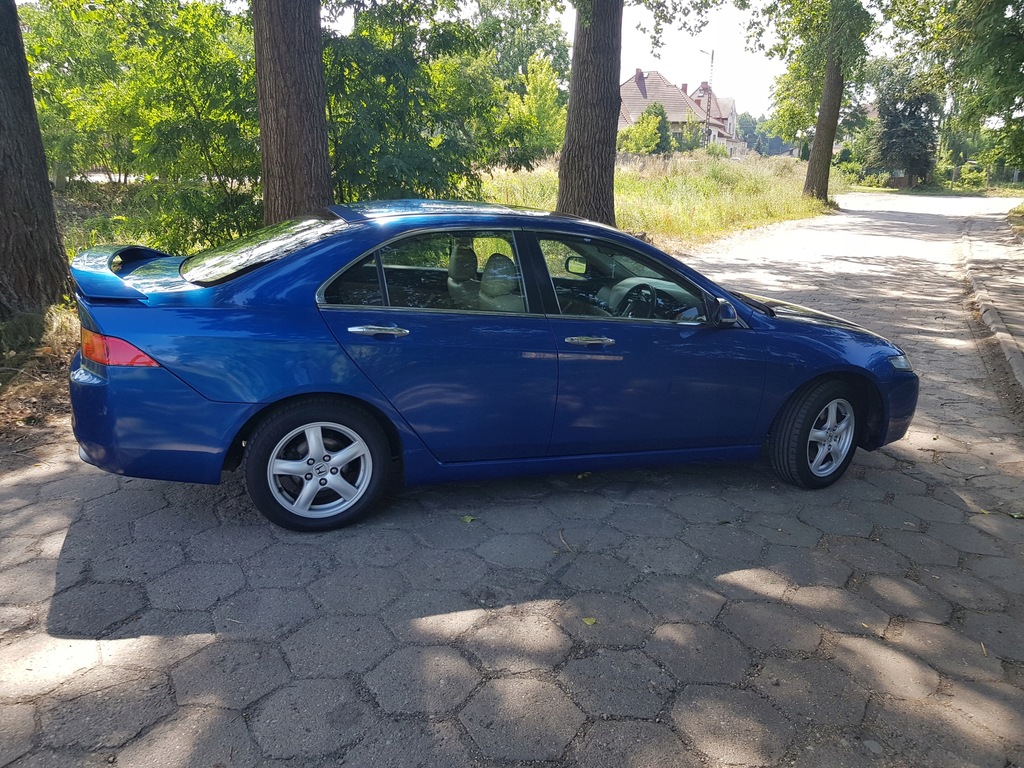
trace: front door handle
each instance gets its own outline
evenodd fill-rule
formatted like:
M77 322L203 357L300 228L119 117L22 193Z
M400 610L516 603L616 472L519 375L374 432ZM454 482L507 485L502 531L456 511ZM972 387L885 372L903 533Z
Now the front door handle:
M607 337L585 336L572 336L565 339L566 343L579 346L611 346L615 344L615 340Z
M350 333L367 336L376 337L388 336L393 337L404 337L410 333L407 329L391 326L387 326L365 325L366 326L354 326L347 329Z

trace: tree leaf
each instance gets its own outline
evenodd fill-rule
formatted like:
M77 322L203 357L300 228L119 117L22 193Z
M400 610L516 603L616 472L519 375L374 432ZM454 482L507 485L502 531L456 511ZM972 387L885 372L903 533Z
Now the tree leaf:
M588 626L592 626L597 623L597 619L592 617L583 617L582 622Z
M471 524L479 518L469 515L465 515L461 517L462 522L467 524Z

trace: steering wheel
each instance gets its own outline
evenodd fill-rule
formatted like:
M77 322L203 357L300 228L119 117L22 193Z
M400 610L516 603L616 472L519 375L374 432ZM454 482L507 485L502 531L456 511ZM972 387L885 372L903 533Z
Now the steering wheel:
M614 313L616 316L623 317L647 319L653 317L657 301L657 292L652 285L645 283L639 283L630 288L620 301Z

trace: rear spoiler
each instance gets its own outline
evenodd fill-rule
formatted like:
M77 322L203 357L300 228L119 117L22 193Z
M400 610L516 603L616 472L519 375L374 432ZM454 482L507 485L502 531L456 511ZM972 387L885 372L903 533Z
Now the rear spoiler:
M161 258L177 258L166 253L147 247L135 245L124 246L112 245L103 245L86 250L74 258L71 264L71 273L78 292L85 297L92 299L106 299L139 300L148 298L146 294L126 284L114 269L114 260L119 260L121 269L130 264Z

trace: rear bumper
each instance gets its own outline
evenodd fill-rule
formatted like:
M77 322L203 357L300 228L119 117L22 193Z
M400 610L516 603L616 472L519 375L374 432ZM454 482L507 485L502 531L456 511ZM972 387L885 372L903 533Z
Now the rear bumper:
M120 368L83 364L79 353L72 362L69 384L73 427L83 460L108 472L135 477L214 484L219 482L226 454L237 432L258 407L252 404L222 403L207 400L164 368Z

